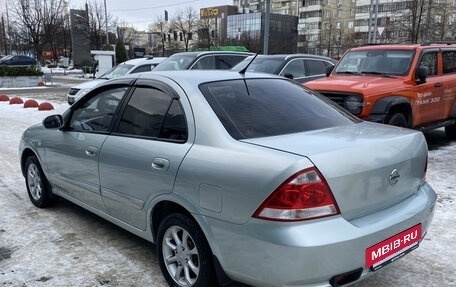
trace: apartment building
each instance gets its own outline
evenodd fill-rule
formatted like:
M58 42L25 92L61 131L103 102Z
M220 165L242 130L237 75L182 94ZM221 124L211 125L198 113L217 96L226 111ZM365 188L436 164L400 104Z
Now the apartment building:
M337 58L348 48L364 43L405 43L412 42L419 43L427 40L440 41L456 41L456 0L435 0L431 1L419 0L269 0L271 13L292 15L298 17L298 29L297 52L319 54ZM263 12L266 8L266 0L234 0L233 5L238 6L241 13Z

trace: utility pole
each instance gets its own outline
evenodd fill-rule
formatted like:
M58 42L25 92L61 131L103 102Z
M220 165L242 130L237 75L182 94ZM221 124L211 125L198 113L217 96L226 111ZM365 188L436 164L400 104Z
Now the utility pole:
M107 11L106 0L104 0L105 16L105 21L106 37L106 45L109 45L109 41L108 28L108 16Z
M269 26L270 8L270 0L266 0L265 4L266 6L265 16L264 33L264 39L263 54L266 55L268 54L268 49L269 31Z
M374 0L371 0L371 3L369 13L368 42L369 43L375 43L376 41L377 26L378 6L378 0ZM375 5L374 2L374 1L375 1Z
M426 24L425 29L426 29L424 34L425 39L423 40L428 41L430 40L429 34L431 18L432 0L429 0L427 15L426 20Z

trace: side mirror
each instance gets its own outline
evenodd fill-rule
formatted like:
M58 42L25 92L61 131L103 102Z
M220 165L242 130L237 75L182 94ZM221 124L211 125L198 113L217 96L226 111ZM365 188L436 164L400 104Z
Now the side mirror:
M329 66L326 68L326 76L329 77L329 76L333 70L335 66L331 66L333 65Z
M417 76L418 80L417 83L420 84L426 83L426 79L430 73L430 71L429 67L425 66L419 66L419 67L417 71Z
M290 79L294 79L293 74L289 73L285 73L284 76L285 77Z
M57 129L63 127L63 117L60 115L53 115L46 117L43 121L43 125L45 128L52 129Z

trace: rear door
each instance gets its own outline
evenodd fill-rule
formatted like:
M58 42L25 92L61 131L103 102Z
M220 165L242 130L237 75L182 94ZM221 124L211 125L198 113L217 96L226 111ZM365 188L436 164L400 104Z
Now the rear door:
M445 118L456 117L456 49L452 50L442 50L442 58L443 70L442 81L444 88L442 99L442 112Z
M100 176L102 196L108 212L113 216L128 224L145 231L146 227L148 206L153 198L164 193L170 193L173 189L174 181L181 162L191 146L191 142L188 138L188 126L183 106L188 104L172 89L164 84L148 80L139 80L125 107L117 126L116 131L106 139L100 154Z
M426 83L420 84L416 86L416 96L413 103L415 106L414 121L414 126L421 125L437 121L445 118L443 114L442 105L442 99L445 88L442 76L439 75L438 62L438 50L425 51L421 56L418 67L425 66L429 68L430 75L426 79Z

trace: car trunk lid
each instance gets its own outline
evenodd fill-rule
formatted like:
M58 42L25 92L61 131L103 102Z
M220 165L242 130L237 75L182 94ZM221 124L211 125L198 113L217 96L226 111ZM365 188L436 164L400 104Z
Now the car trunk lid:
M365 122L358 124L354 124L327 129L267 138L248 139L243 141L304 156L311 160L324 176L330 187L339 206L342 216L349 220L392 206L417 192L423 178L427 153L427 146L422 134L412 130Z

